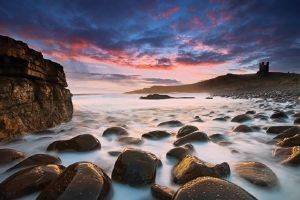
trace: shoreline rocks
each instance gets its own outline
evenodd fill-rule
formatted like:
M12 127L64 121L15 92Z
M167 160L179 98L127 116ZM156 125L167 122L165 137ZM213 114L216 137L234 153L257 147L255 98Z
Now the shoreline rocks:
M156 131L151 131L142 135L142 137L153 140L157 140L162 139L168 137L169 137L172 135L166 131L162 131L158 130Z
M25 157L25 154L22 152L12 149L0 149L0 165L3 165L8 164L15 161L16 160L17 160L21 159Z
M176 136L179 138L187 135L191 133L200 130L195 126L190 125L186 125L181 128L179 130Z
M196 131L198 132L194 132L182 137L181 137L178 139L173 143L175 146L179 146L187 143L194 142L205 142L209 141L209 137L206 135L207 134L202 132Z
M152 184L154 185L151 185L151 193L153 197L159 200L172 200L173 197L175 193L176 192L171 189L167 187L156 184Z

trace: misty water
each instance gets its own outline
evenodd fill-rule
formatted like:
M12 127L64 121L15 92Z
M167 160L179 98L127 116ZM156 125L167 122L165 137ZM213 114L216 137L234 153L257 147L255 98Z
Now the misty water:
M54 133L24 136L12 142L1 144L1 148L10 148L25 152L28 156L38 153L47 153L61 157L63 165L67 166L77 161L90 161L98 165L110 176L115 162L117 158L108 154L109 151L119 151L126 147L136 148L151 152L160 158L163 164L158 170L156 176L156 183L176 189L180 187L171 182L171 170L177 161L165 157L167 152L174 147L175 136L156 141L144 139L142 145L124 145L116 141L116 138L105 138L101 136L105 129L112 126L124 126L130 134L129 136L140 137L144 133L155 130L166 130L172 133L177 132L179 128L157 127L160 122L176 119L186 124L194 125L209 135L220 133L227 136L232 144L224 146L211 142L201 143L193 142L195 150L193 154L203 160L212 163L228 162L231 167L231 175L226 179L245 189L259 199L269 200L280 199L298 200L300 196L299 186L300 182L300 172L299 167L290 167L281 165L279 161L272 157L272 145L265 143L275 136L265 134L263 127L273 125L293 125L291 118L282 124L271 120L264 121L256 118L244 124L262 127L260 131L248 133L235 133L231 130L239 124L231 122L213 121L214 118L226 116L232 117L250 110L255 110L257 114L261 112L269 116L275 108L287 111L288 103L275 103L271 101L258 101L257 99L245 100L240 100L218 97L211 99L205 99L206 94L175 94L171 96L194 96L194 99L139 100L139 95L107 94L104 95L73 96L74 114L72 121L61 125L53 129ZM276 173L280 182L278 187L271 189L260 188L238 177L232 165L240 161L258 161L264 163ZM101 150L84 153L64 153L46 152L47 147L52 141L71 138L78 135L87 133L96 136L101 143ZM113 182L113 200L127 199L132 200L144 200L152 198L148 187L136 188ZM2 181L14 172L4 172L18 162L0 168L0 180ZM204 122L194 122L194 116L199 116ZM23 199L34 199L38 193L22 198Z

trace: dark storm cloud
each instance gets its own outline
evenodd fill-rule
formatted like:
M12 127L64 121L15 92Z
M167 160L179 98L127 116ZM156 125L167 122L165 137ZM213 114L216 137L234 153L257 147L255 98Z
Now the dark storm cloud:
M32 0L17 1L13 0L8 1L0 0L0 33L24 40L35 46L39 47L45 54L60 60L68 60L74 62L113 63L117 65L123 65L140 68L155 69L171 69L178 64L187 64L193 66L203 65L204 66L229 62L236 63L241 68L249 69L244 66L250 66L262 59L269 58L273 69L299 71L300 57L299 53L300 45L300 2L295 0L288 1L268 0L264 1L256 0L245 0L241 1L231 0L226 1L216 0L205 1L191 0L182 1L134 0L127 1L111 0L72 0L50 1L42 0L38 1Z

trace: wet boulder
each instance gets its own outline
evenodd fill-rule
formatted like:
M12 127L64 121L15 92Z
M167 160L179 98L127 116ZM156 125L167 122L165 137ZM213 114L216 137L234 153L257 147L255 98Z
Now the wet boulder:
M61 164L61 161L59 157L51 156L53 155L43 154L35 154L25 159L9 169L7 170L9 171L20 168L30 167L32 166L43 165L54 164L58 165Z
M244 133L253 132L253 129L250 127L246 125L240 125L236 127L233 129L233 132L240 132Z
M185 156L189 154L193 151L193 147L188 144L183 146L177 147L176 147L168 151L166 155L168 157L174 158L178 160L182 160Z
M278 134L283 132L293 127L294 126L271 126L267 129L266 133L271 134Z
M143 141L139 138L124 136L126 137L121 137L118 139L118 143L119 142L123 144L134 145L138 145L143 143Z
M227 141L228 139L224 134L220 134L219 133L211 135L210 134L209 138L211 141L217 143L218 142Z
M45 165L41 166L36 166L24 169L10 176L6 179L0 184L0 199L15 199L41 190L49 184L59 176L63 172L64 167L57 165Z
M110 179L101 168L94 164L89 162L77 162L67 167L60 176L56 179L39 194L37 200L67 199L86 200L84 199L94 200L101 199L105 199L110 196L111 186L111 181Z
M179 127L184 126L184 124L178 120L171 120L169 121L163 122L159 124L158 125L158 126L162 126L175 127Z
M296 134L298 135L294 135L293 137L286 138L282 140L277 143L277 146L283 147L287 147L300 146L300 134Z
M294 122L295 125L299 125L300 123L300 117L299 117L295 119Z
M300 134L300 127L294 126L296 127L292 127L284 131L272 139L275 140L282 140L286 138L292 137L298 134Z
M187 155L186 157L185 157L173 168L172 173L173 179L175 183L179 184L183 184L188 182L198 177L206 176L219 177L217 178L229 176L228 175L230 174L230 169L229 165L225 162L220 164L215 165L210 163L205 162L194 156Z
M288 117L286 113L282 111L276 111L269 117L272 119L287 119Z
M193 122L203 122L203 121L199 116L195 116Z
M252 115L256 114L256 111L254 110L250 110L248 111L244 114Z
M264 187L268 187L270 188L275 186L278 185L278 179L276 175L270 168L263 164L258 162L242 162L235 165L235 169L239 176L243 178L253 184L259 186Z
M142 137L153 140L157 140L171 136L171 134L166 131L163 131L157 130L155 131L151 131L142 135Z
M246 191L240 187L228 181L216 178L210 177L200 177L191 181L180 187L173 198L173 200L193 200L191 199L200 200L215 200L219 199L226 200L238 200L236 199L245 200L257 200L256 198Z
M154 183L156 174L156 169L158 165L158 158L151 153L139 150L133 149L125 149L118 157L117 161L115 163L114 168L112 174L112 179L116 181L134 186L139 186L148 185Z
M255 114L254 117L256 119L264 120L264 121L268 120L269 117L262 113L257 113L259 114Z
M282 164L286 165L295 166L299 166L300 164L300 146L293 146L295 147L290 147L286 148L280 147L275 148L272 153L273 153L273 156L280 159Z
M192 133L191 133L178 139L173 143L175 146L179 146L187 143L194 142L206 142L210 139L209 138L206 133L201 132L197 131Z
M122 127L109 127L111 128L107 128L103 133L102 136L106 137L109 136L113 135L116 136L124 136L129 134L126 129L125 129Z
M171 189L167 187L156 184L153 184L151 187L151 193L154 198L160 200L172 200L173 197L175 193L176 192Z
M80 135L68 140L64 140L56 141L52 143L48 146L47 151L74 151L81 152L90 151L101 148L101 144L100 144L99 140L92 135L88 134L82 134L84 135Z
M108 154L112 156L119 156L121 153L121 151L109 151Z
M14 161L25 157L25 154L22 152L12 149L0 149L0 165L3 165L8 164Z
M248 121L252 119L249 115L245 114L240 114L242 115L238 115L234 117L231 121L232 122L242 123Z
M219 117L212 119L215 121L219 121L223 122L227 121L230 117L226 116L224 117Z
M182 137L187 135L191 133L199 130L196 126L188 125L183 126L185 127L180 128L176 136L178 137Z
M292 116L296 118L300 117L300 112L296 113Z

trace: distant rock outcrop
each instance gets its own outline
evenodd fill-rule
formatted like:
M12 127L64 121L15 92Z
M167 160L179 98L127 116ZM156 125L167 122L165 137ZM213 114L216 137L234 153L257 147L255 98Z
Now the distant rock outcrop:
M29 132L34 132L53 127L61 123L71 120L73 112L73 108L71 99L72 95L68 89L66 89L67 85L63 67L59 64L43 58L42 54L30 48L24 43L5 36L0 36L0 140L19 134Z

